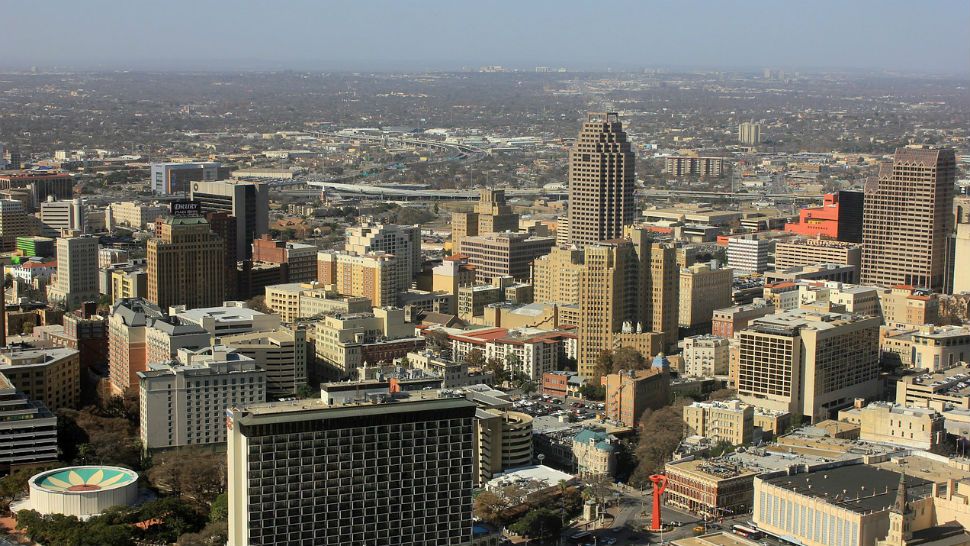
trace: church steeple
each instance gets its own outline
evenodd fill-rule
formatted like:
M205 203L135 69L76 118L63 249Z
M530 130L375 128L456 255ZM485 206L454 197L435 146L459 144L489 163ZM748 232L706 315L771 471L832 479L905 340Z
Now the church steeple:
M892 511L899 514L906 514L908 511L907 495L905 481L905 473L900 471L900 480L898 485L896 499Z

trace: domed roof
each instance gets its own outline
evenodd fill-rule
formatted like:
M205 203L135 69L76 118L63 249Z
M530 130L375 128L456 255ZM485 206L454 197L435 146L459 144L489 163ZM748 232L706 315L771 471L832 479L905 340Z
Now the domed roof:
M661 352L656 355L652 361L652 368L656 368L669 369L670 365L669 361L663 352Z
M33 477L36 486L49 491L70 492L78 492L95 491L115 488L137 480L137 474L130 470L118 467L100 466L81 466L56 469Z

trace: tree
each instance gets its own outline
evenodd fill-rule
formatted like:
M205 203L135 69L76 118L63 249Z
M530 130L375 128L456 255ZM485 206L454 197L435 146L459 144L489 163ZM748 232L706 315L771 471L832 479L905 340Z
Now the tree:
M319 392L314 390L311 385L307 384L303 384L297 389L295 394L297 398L303 399L307 399L314 398L319 396Z
M633 348L627 347L620 347L613 351L612 356L612 373L617 373L623 370L632 371L648 368L650 365L640 352Z
M450 349L451 345L448 333L441 329L435 329L428 332L427 338L432 350L439 353L444 350Z
M160 453L153 457L152 464L147 473L148 481L157 489L170 493L177 498L186 498L206 505L215 501L219 495L226 491L227 473L225 456L203 448L184 448L179 450Z
M601 401L605 400L606 391L605 386L592 383L593 382L587 382L580 387L579 392L582 397L583 398L588 400Z
M494 357L487 360L483 368L484 371L492 373L494 378L494 383L501 385L510 378L509 374L505 367L504 363L500 360Z
M613 352L609 350L603 350L597 357L594 367L594 377L600 377L612 373L613 369Z
M60 409L58 413L58 442L63 454L62 459L77 464L101 464L118 465L136 469L141 468L142 447L135 426L126 418L98 415L94 407L81 410Z
M737 392L733 389L728 388L725 388L712 391L708 397L709 401L730 400L736 398Z
M274 312L265 304L265 295L258 295L251 298L245 302L247 308L263 313L270 314Z
M210 507L209 518L210 522L226 521L228 517L228 496L225 492L218 495L212 503Z
M506 500L491 491L483 491L474 497L473 506L473 514L477 517L491 524L500 525L503 523L501 518L502 514L509 506Z
M522 361L520 357L514 353L509 352L506 356L505 363L505 367L509 372L512 375L518 378L521 373Z
M556 538L560 535L562 528L562 522L559 515L546 508L530 510L528 513L519 520L511 525L510 528L515 533L525 537L543 540L550 538Z
M228 523L224 521L208 523L202 530L197 533L187 533L180 536L176 546L222 546L226 544L228 540Z
M485 358L483 352L479 349L475 348L470 350L465 356L465 361L467 365L471 368L477 368L482 369L486 364Z
M650 475L658 472L670 458L684 437L683 408L688 400L677 398L672 405L655 410L646 410L640 420L639 442L636 452L638 464L631 481L635 484L646 485Z

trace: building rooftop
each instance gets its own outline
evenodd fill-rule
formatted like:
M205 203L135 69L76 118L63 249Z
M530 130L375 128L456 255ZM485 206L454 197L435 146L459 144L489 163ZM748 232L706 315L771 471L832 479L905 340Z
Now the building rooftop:
M703 475L721 480L747 476L755 476L757 472L736 461L724 458L725 459L696 459L676 461L667 464L667 468L673 468L679 471L696 474Z
M765 479L766 483L806 496L825 500L827 502L858 513L880 512L891 508L895 500L900 477L899 472L864 464L854 464L834 468L822 469L812 472ZM908 498L923 498L931 493L932 483L924 479L913 476L906 476L906 487Z
M349 401L342 403L338 402L330 404L322 399L295 400L254 404L230 408L234 418L245 424L308 421L324 418L352 417L367 413L396 413L414 411L418 403L429 409L441 409L474 407L474 403L458 395L451 395L435 390L419 390L395 394L379 402L372 398Z

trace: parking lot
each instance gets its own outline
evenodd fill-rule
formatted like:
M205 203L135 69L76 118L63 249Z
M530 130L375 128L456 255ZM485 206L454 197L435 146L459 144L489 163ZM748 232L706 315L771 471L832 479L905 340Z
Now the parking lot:
M570 421L582 421L600 418L604 415L604 403L570 398L564 399L537 394L514 398L513 406L515 410L528 414L534 417L551 415L557 417L568 413Z

